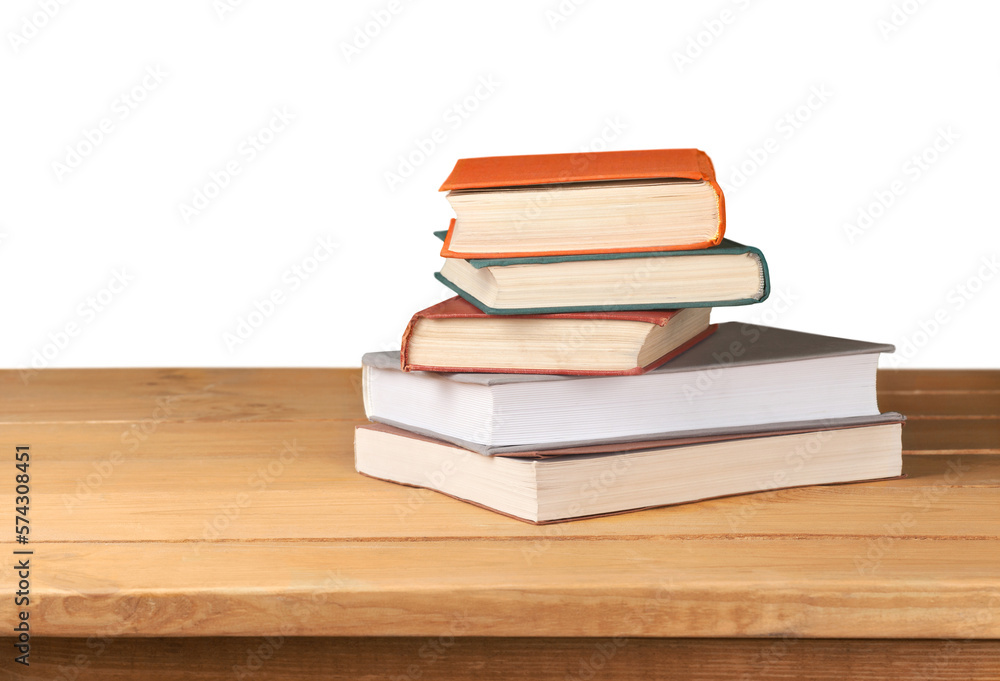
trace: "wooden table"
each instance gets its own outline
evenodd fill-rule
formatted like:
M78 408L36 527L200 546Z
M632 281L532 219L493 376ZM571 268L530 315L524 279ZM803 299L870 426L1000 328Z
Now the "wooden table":
M30 558L31 667L15 665L11 638L0 645L0 678L50 679L379 678L397 679L860 678L1000 679L1000 371L881 371L880 407L905 413L906 480L772 492L538 528L443 496L365 478L353 472L352 429L363 417L357 369L137 370L0 371L0 436L6 469L0 491L9 524L5 535L0 624L9 637L16 623L14 549L34 550ZM14 544L15 450L30 445L30 544Z

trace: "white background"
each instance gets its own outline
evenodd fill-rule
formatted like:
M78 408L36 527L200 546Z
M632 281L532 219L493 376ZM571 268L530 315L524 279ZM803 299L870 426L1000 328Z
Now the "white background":
M998 2L900 0L657 2L475 2L412 0L363 2L183 0L165 3L5 0L2 10L0 164L0 366L357 366L364 351L394 348L411 313L450 295L431 276L441 263L432 230L445 229L451 210L437 189L458 157L610 149L697 147L710 153L727 194L729 238L763 248L771 267L773 293L766 305L718 310L713 319L755 321L826 334L897 344L902 351L884 367L996 367L1000 275L986 264L1000 252L994 203L998 180ZM284 301L237 342L226 340L276 288ZM276 133L250 158L246 146L278 109L295 118ZM210 183L231 161L241 171L216 193ZM200 190L213 195L198 215L181 214ZM338 245L322 264L309 260L322 239ZM402 156L416 159L410 176L392 182ZM304 279L292 268L318 264ZM128 284L108 285L118 272Z

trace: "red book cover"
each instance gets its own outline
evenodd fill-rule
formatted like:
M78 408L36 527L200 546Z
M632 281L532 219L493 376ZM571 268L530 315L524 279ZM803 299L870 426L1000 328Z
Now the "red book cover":
M586 375L597 376L642 374L657 367L695 345L715 331L717 325L710 325L707 329L648 365L623 371L607 371L573 370L545 371L533 369L499 368L495 369L452 366L431 366L412 363L408 355L409 342L421 319L476 318L489 318L506 320L532 319L616 320L640 322L664 326L683 310L647 310L525 315L513 315L493 316L489 315L462 298L457 296L415 313L404 331L401 348L401 367L403 371L430 371L456 373L554 373L566 375Z

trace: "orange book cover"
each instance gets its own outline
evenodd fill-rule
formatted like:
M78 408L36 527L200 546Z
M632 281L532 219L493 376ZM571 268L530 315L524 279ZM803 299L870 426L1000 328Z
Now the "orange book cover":
M682 179L703 181L712 186L717 196L719 223L716 235L707 242L651 249L647 246L596 251L581 250L552 252L489 253L488 257L542 256L599 252L636 252L646 250L692 250L717 245L724 236L726 223L724 195L715 178L714 168L707 154L699 149L664 149L486 157L459 159L439 191L517 187L584 182L648 179ZM453 252L450 247L455 224L452 219L441 253L442 257L465 258L483 258L485 254Z

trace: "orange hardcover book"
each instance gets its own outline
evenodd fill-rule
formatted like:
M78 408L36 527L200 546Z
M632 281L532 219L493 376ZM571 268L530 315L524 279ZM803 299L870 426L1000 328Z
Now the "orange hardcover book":
M442 186L457 215L450 225L441 255L454 258L488 258L699 249L719 244L725 233L725 202L709 156L696 148L512 156L460 159Z
M402 340L400 361L403 371L424 371L478 373L516 373L582 375L631 375L645 373L692 347L716 329L709 324L710 308L691 308L668 310L609 311L528 315L488 315L461 297L454 297L416 313L406 328Z

